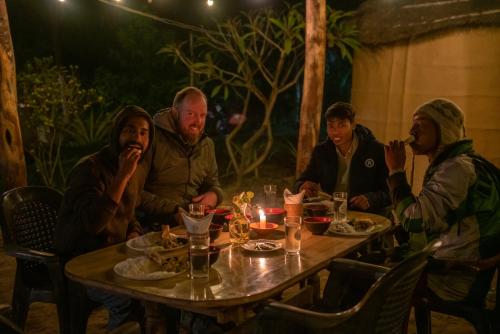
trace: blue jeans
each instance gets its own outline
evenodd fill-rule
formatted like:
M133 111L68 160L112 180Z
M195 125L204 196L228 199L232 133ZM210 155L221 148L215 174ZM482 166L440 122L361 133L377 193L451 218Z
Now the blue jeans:
M129 297L125 297L120 295L110 293L100 289L91 287L86 287L87 295L91 300L104 305L104 307L108 310L109 314L108 324L107 329L109 331L114 329L129 319L132 315L132 301Z

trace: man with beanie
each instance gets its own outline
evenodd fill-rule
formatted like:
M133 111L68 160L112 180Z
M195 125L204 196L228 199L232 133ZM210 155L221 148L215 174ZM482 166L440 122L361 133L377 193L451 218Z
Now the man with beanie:
M436 99L419 106L413 116L413 125L409 133L416 138L410 145L415 155L427 155L430 163L426 171L421 192L417 195L413 195L404 171L406 158L404 143L400 141L392 141L385 148L385 157L389 172L388 182L399 223L404 230L409 233L409 243L411 250L419 250L432 240L438 239L442 241L442 245L435 254L434 258L461 261L476 261L494 256L500 253L500 172L495 166L474 152L471 140L465 138L463 111L454 103L445 99ZM477 274L471 271L450 270L439 273L428 272L426 284L433 296L445 300L466 302L476 306L482 306L493 274L493 269Z
M149 148L153 138L152 120L148 113L138 106L127 106L122 109L115 119L110 145L91 155L84 158L78 162L69 175L55 233L55 244L59 254L65 259L128 240L141 234L143 229L135 218L135 209L140 203L142 189L147 175L142 158ZM96 288L87 287L87 294L90 299L103 304L109 311L108 331L133 317L133 304L130 298L111 294Z
M384 161L384 153L383 144L377 141L369 129L356 123L354 110L350 104L342 102L337 102L330 106L325 113L327 124L327 139L315 147L308 165L306 169L297 180L294 186L294 192L305 190L305 197L317 196L319 190L332 194L334 192L349 192L349 209L365 211L382 214L386 214L385 210L390 204L389 192L386 181L387 175L387 168Z

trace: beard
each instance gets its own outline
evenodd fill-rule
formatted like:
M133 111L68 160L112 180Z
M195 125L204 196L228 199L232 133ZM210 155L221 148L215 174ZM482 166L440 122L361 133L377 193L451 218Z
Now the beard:
M190 145L194 145L198 142L201 137L203 133L203 128L199 127L198 127L197 131L190 126L184 127L179 124L178 123L178 127L180 134L184 141Z

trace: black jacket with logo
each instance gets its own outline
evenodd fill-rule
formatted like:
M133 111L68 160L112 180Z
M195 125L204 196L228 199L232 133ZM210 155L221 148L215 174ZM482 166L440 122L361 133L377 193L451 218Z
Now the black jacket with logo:
M358 146L352 158L349 173L349 198L358 195L365 195L368 199L370 203L370 208L366 211L377 213L382 213L384 208L391 204L388 187L386 181L388 174L388 170L385 163L384 149L383 144L377 141L369 129L358 124L355 130L358 140ZM306 169L299 177L294 186L296 193L305 181L311 181L320 184L322 190L327 193L331 194L335 189L338 169L337 162L338 159L335 144L329 139L319 144L315 147L308 165Z

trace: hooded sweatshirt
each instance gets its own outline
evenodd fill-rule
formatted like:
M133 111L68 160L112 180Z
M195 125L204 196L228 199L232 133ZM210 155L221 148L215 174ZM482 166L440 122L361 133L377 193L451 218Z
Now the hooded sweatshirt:
M178 132L176 119L169 108L161 111L154 116L154 123L156 127L156 135L152 153L151 165L143 196L142 209L148 214L160 217L165 217L176 212L178 207L186 207L194 197L209 191L216 192L219 204L222 200L223 194L218 178L218 171L213 140L204 134L194 146L186 143Z
M141 159L134 174L130 179L119 203L116 203L105 193L118 169L118 159L120 151L119 138L122 129L127 119L136 116L144 117L148 122L150 127L149 135L150 143L143 156L147 154L154 137L154 129L152 120L149 114L139 107L133 106L127 106L117 115L112 131L110 144L99 151L80 160L74 167L67 180L67 187L59 214L59 218L55 233L55 243L58 253L64 257L68 258L116 243L125 241L127 234L133 231L142 232L140 225L135 218L135 209L140 203L140 197L147 173L145 162Z

